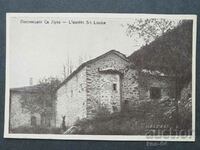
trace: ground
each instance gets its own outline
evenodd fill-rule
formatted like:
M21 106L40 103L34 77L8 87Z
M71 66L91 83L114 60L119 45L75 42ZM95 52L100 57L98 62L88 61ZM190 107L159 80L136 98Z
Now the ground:
M65 134L80 134L103 135L178 135L186 135L191 134L191 125L188 121L190 118L190 116L183 117L179 121L183 124L178 124L175 119L175 113L173 104L172 99L166 97L165 99L160 100L156 102L148 101L140 104L133 110L128 110L111 114L110 114L103 109L98 113L96 117L92 119L83 119L76 122L75 126L74 126ZM181 114L178 116L181 118ZM188 113L190 112L185 112Z

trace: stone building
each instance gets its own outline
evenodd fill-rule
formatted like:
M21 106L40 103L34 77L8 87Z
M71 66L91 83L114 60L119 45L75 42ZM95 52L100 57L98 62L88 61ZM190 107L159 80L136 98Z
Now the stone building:
M99 111L106 108L110 113L123 111L129 109L134 109L134 107L139 101L149 99L160 99L166 96L173 97L174 82L172 78L165 75L159 72L142 69L140 72L133 63L131 63L127 57L118 51L112 50L98 57L88 61L81 65L59 85L55 92L53 97L48 94L44 95L44 88L40 85L30 86L10 89L10 119L9 124L11 130L23 126L29 127L33 126L54 127L61 127L64 121L66 126L72 126L77 120L85 118L92 118Z
M9 129L11 130L20 127L24 126L28 127L35 126L41 126L46 127L55 126L55 107L54 109L55 103L55 99L51 102L49 97L43 98L42 99L44 93L41 93L41 86L36 85L34 86L30 86L18 88L14 88L10 89L10 108Z
M139 95L140 99L138 100L155 99L161 99L165 97L174 98L175 96L175 85L174 78L171 76L166 75L163 73L158 72L160 71L152 71L144 69L139 73L139 80L138 78L139 86Z
M138 72L134 65L130 62L126 56L119 52L114 50L112 50L96 58L84 63L79 67L68 77L64 81L58 88L56 94L57 98L56 105L56 126L59 128L64 120L67 126L71 126L78 120L84 118L90 118L94 116L102 107L106 108L110 113L121 111L128 106L130 106L140 99L150 98L151 99L157 99L163 96L171 95L170 89L173 85L173 81L162 74L153 75L155 74L148 75L143 72ZM65 120L61 119L65 116Z
M10 92L10 127L15 128L21 126L25 126L40 125L61 127L64 121L67 126L71 126L78 120L84 118L92 118L100 109L105 108L111 113L126 110L127 108L134 109L134 106L139 102L143 100L157 100L166 97L173 98L178 95L177 88L175 89L180 84L184 86L180 90L181 103L185 105L181 107L191 108L191 79L192 71L191 73L192 63L190 62L192 55L192 44L191 40L192 32L192 21L186 22L174 29L168 32L155 40L148 45L142 47L129 56L127 57L118 51L112 50L98 57L83 63L60 84L55 92L55 97L51 98L51 102L49 105L47 99L39 99L36 103L36 97L42 94L40 92L42 87L35 86L11 89ZM174 72L173 73L174 62L180 66L175 68L180 70L181 81L175 83ZM24 105L23 101L31 101L31 104L36 107L43 107L38 111L32 111L32 105ZM166 68L167 75L155 70L161 69ZM179 59L178 64L176 61L178 57ZM171 76L167 76L171 73Z

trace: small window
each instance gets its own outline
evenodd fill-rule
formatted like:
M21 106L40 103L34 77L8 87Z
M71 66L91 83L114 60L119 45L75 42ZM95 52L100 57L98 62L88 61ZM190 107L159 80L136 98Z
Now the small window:
M129 110L129 100L125 100L124 103L124 109L125 111Z
M150 98L153 99L157 99L161 98L161 89L157 87L151 87L150 90Z
M117 84L113 84L113 90L116 91L117 91Z
M126 99L124 102L125 105L128 105L129 103L128 99L127 101Z

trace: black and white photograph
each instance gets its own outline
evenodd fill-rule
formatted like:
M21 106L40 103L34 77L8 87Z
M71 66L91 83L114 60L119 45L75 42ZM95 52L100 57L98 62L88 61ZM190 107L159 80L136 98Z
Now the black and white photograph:
M6 28L6 84L4 134L5 138L53 139L72 140L112 140L135 141L195 141L195 127L196 53L196 15L152 14L128 14L84 13L7 13Z

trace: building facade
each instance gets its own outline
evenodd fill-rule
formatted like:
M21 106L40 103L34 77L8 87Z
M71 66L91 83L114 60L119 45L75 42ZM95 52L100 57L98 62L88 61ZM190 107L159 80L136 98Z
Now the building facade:
M173 97L174 82L173 78L165 76L166 75L157 72L156 74L150 71L144 70L138 70L129 60L126 56L119 52L114 50L112 50L94 59L87 61L80 66L65 79L58 87L53 97L48 94L44 95L42 92L44 88L38 85L12 89L10 91L10 129L14 129L21 126L32 126L55 127L59 128L63 126L63 122L68 127L73 125L78 120L85 118L92 118L100 111L106 108L111 113L118 112L129 109L134 109L134 107L140 100L155 99L160 99L166 96Z
M18 88L12 88L10 91L10 109L9 128L12 133L12 129L14 129L20 127L30 127L39 126L48 127L55 126L55 98L51 102L51 97L46 95L44 99L44 93L41 93L41 88L43 88L44 87L34 86L30 86Z
M59 128L64 120L67 126L71 126L78 120L85 118L90 118L94 116L102 108L106 108L110 113L122 111L125 108L134 104L141 99L149 98L152 99L160 98L171 94L169 91L172 85L171 79L167 79L165 76L159 77L152 75L151 76L140 73L129 61L126 56L115 50L112 50L102 55L83 64L68 77L59 87L56 94L57 99L56 104L56 126ZM62 119L65 115L65 120ZM142 83L143 80L146 83ZM156 98L156 93L158 94Z

